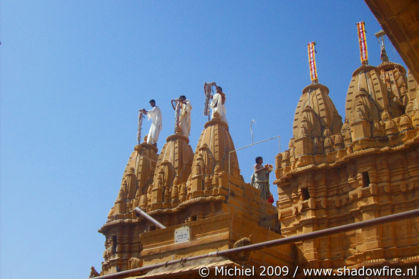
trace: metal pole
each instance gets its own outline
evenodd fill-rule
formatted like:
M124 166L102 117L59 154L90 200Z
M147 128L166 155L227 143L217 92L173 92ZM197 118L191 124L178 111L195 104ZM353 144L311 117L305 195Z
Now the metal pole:
M414 217L419 217L419 209L415 209L413 210L407 211L377 218L356 223L339 226L316 231L304 234L258 243L236 248L228 249L227 250L211 252L207 254L168 261L164 263L155 264L124 271L106 275L94 277L96 279L102 279L117 278L121 276L132 275L137 275L143 272L153 269L178 263L184 263L188 261L200 259L208 257L229 255L228 254L246 251L257 250L269 247L292 243L299 241L307 240L316 238L336 233L344 232L371 226Z
M157 226L162 229L166 229L166 226L165 226L159 222L151 216L138 207L137 206L134 210L141 215L153 223Z
M280 138L280 136L276 136L274 137L273 137L259 141L260 142L253 143L253 142L250 144L236 149L229 151L228 156L228 175L231 176L231 153L239 151L243 149L245 149L251 147L255 145L269 141L270 141L276 138ZM229 199L230 193L230 181L229 179L228 188L228 193L227 200Z
M250 126L251 142L253 145L254 141L254 135L253 128L253 124L257 122L253 119L250 121Z
M142 124L143 114L140 110L138 118L138 124L137 139L137 144L140 144L141 140L141 134Z
M228 171L229 175L231 175L230 170L230 158L231 153L239 151L253 146L258 144L273 140L273 139L280 138L280 136L277 136L273 137L259 141L260 142L253 143L239 148L229 151L228 158L229 161L228 166L229 166Z

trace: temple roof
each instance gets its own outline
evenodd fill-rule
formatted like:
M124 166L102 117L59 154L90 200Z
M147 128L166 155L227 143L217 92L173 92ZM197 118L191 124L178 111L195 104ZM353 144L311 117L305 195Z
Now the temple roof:
M389 95L390 108L390 112L393 117L399 116L403 113L408 102L407 89L407 83L406 72L405 68L401 65L390 61L383 61L377 68L380 72L380 77L381 81L386 85L387 91Z
M376 121L380 119L380 115L384 110L389 111L389 104L388 95L385 87L380 78L379 72L377 68L369 65L363 65L356 69L352 75L352 77L347 94L345 110L345 118L350 124L361 120Z
M380 120L383 113L388 113L391 118L400 116L404 111L407 104L407 83L405 75L406 71L401 65L388 61L384 61L377 68L369 65L363 65L354 71L349 87L346 100L346 119L350 124L361 120L376 121Z
M222 172L229 173L234 176L240 176L240 172L236 153L231 151L235 150L234 144L230 135L227 123L216 117L205 124L205 128L202 132L195 151L194 163L204 151L210 156L212 161L212 172L218 173Z
M157 159L157 148L153 145L142 143L143 144L136 145L127 162L122 178L120 190L114 206L110 211L108 217L108 222L117 219L130 218L132 214L130 213L135 204L134 200L139 198L139 197L147 192L148 188L151 183Z
M191 147L190 147L188 138L180 134L179 130L176 134L169 136L158 158L154 173L153 182L148 191L147 196L147 201L143 201L141 204L147 204L147 209L149 210L173 207L177 205L179 201L179 193L184 191L186 182L190 174L193 157L193 152Z
M329 90L325 85L314 83L304 88L296 109L293 126L293 138L299 138L306 132L308 124L311 128L307 129L310 130L311 136L321 136L325 129L330 129L331 133L335 134L340 131L342 124L342 119L329 96Z
M190 173L193 156L193 152L191 147L190 147L188 138L178 133L168 137L167 141L158 157L155 175L154 176L153 183L157 183L156 179L158 175L158 172L164 164L170 164L171 168L173 168L174 174L173 181L170 181L169 184L173 183L176 184L187 182L186 181Z

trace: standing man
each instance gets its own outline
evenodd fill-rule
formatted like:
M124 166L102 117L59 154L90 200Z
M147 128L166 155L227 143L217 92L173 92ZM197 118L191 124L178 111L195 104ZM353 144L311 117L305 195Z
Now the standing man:
M189 137L191 125L191 111L192 107L189 100L187 100L185 96L181 95L178 100L172 100L171 102L172 106L176 113L176 126L175 131L178 127L181 131L183 136L188 137Z
M263 167L263 158L259 156L255 159L256 163L254 167L254 172L251 179L251 183L253 187L260 190L260 194L262 199L267 200L271 195L269 188L269 174L272 170L273 169L272 165L267 164Z
M149 101L149 102L152 108L152 109L147 111L144 109L139 110L144 114L148 116L148 119L151 119L152 121L147 138L147 143L150 144L157 146L157 142L162 126L162 119L161 112L154 99L153 99Z
M212 118L213 120L216 113L217 113L221 119L222 120L226 122L227 122L226 117L226 112L224 104L225 104L225 93L222 92L222 88L220 86L216 86L216 95L215 93L212 97L211 95L212 101L210 105L212 109Z

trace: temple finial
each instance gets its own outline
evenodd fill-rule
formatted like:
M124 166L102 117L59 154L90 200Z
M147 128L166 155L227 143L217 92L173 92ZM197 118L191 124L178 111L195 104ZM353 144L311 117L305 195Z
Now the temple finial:
M316 50L315 49L315 42L313 41L314 42L309 42L307 46L308 50L309 66L310 72L310 76L312 83L318 83L318 79L316 62L315 57Z
M360 49L360 54L361 62L363 65L367 65L368 63L368 55L366 37L365 24L362 20L361 22L356 23Z
M375 33L375 35L380 42L381 49L380 56L382 62L388 62L389 60L385 49L385 45L384 40L385 32L382 30L378 31L380 32Z

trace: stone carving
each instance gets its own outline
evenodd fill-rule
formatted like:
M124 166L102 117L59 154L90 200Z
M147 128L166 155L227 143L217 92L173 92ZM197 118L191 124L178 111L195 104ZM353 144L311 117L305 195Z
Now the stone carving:
M400 125L400 131L406 131L412 128L412 123L410 117L407 115L402 115L400 118L400 122L399 127Z
M100 275L96 270L94 266L91 266L91 269L89 277L90 278L96 277Z
M137 268L142 266L142 262L139 258L135 257L131 257L128 261L128 269L132 269Z
M303 110L302 115L301 126L299 135L295 138L310 137L316 137L321 136L321 125L317 115L315 113L313 109L309 106L308 106Z
M340 134L336 134L335 136L334 134L334 139L333 141L335 145L335 149L338 150L343 149L344 147L344 139L342 135Z
M395 134L398 132L397 125L394 120L390 118L390 115L388 111L383 111L381 117L384 123L385 131L386 135L390 135Z
M333 145L334 145L333 140L331 136L330 130L329 129L325 129L323 135L324 139L325 137L324 144L324 149L326 153L332 152L334 150Z
M125 213L129 210L130 210L133 204L133 200L135 197L137 189L137 179L136 177L134 168L130 168L129 173L124 176L122 183L121 188L119 192L118 197L115 204L116 205L114 214L120 214Z
M408 103L407 86L406 72L404 68L400 65L396 63L388 61L385 61L378 66L378 68L380 71L380 78L386 86L386 90L388 94L389 98L389 107L388 109L392 117L397 117L401 115L405 112L406 107Z
M385 136L385 128L383 126L382 121L374 121L373 126L373 133L374 137L381 137Z
M158 158L155 173L151 187L152 187L152 191L148 193L147 210L152 210L162 208L169 208L177 204L179 200L179 189L182 188L181 184L185 183L190 174L192 165L193 153L191 148L188 143L188 137L178 134L167 137L167 141L163 148L161 153Z
M342 127L341 133L342 133L344 139L345 145L346 146L350 145L351 141L352 143L351 129L348 121L345 121Z
M376 106L372 100L370 99L369 95L366 90L362 88L359 92L355 99L356 105L355 109L356 113L354 119L353 117L353 122L366 120L364 121L375 121L379 120L379 114Z

